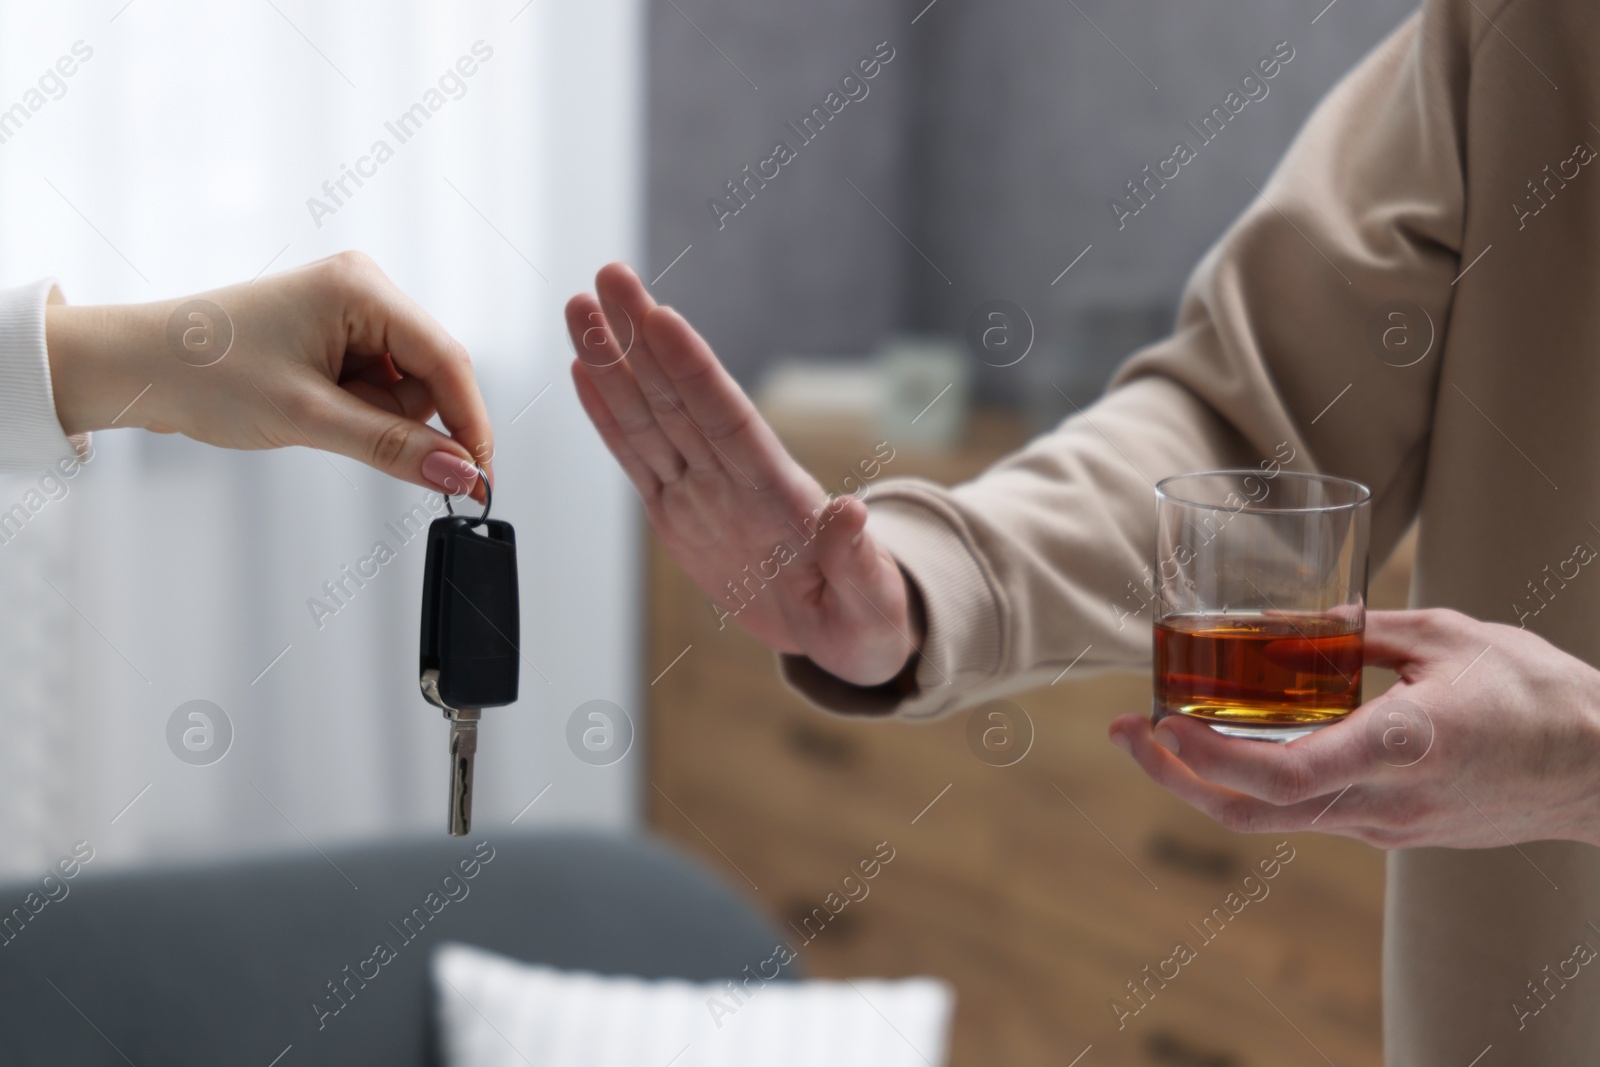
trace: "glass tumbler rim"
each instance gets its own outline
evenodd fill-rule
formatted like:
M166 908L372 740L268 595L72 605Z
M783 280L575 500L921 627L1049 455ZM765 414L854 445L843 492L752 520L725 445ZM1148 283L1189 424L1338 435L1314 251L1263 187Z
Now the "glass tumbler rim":
M1164 477L1155 484L1154 491L1158 500L1206 510L1251 514L1326 514L1357 509L1371 503L1371 490L1364 483L1330 474L1281 470L1276 475L1270 475L1258 468L1223 468L1181 473ZM1305 484L1314 482L1354 489L1351 499L1340 503L1299 506L1266 505L1251 500L1234 508L1222 503L1201 501L1180 495L1171 488L1171 484L1190 479L1225 477L1255 477L1268 482L1288 478Z

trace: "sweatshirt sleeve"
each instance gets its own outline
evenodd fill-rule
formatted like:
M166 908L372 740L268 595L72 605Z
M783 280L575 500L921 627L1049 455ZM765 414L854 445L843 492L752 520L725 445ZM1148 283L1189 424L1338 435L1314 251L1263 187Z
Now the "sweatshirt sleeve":
M920 655L900 683L872 688L849 686L802 657L782 657L784 678L813 702L836 712L931 717L1054 681L1065 670L1149 666L1156 480L1181 472L1230 467L1319 471L1360 480L1373 490L1372 558L1384 560L1416 514L1439 375L1439 350L1460 263L1464 207L1462 130L1472 27L1452 3L1429 1L1336 86L1317 108L1260 194L1204 257L1186 284L1173 336L1135 354L1118 370L1105 396L971 482L951 489L914 479L885 482L869 496L869 529L894 555L924 601L927 629Z
M88 436L69 438L60 424L55 407L46 341L45 312L46 304L62 302L54 279L47 279L22 287L0 291L0 470L29 471L48 467L65 457L78 455Z

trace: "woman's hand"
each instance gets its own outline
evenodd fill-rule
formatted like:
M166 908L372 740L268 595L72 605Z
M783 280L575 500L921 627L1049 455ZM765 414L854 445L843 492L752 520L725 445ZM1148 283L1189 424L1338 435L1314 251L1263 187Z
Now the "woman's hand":
M306 445L348 456L408 482L483 498L473 463L490 470L493 431L466 352L435 320L398 290L369 259L357 253L343 253L298 269L190 298L143 305L84 307L54 304L47 308L46 329L57 415L68 435L126 425L179 433L213 445L244 450ZM450 436L425 425L437 413Z
M1365 636L1366 663L1395 669L1401 678L1390 690L1336 724L1284 745L1224 737L1200 722L1172 715L1153 727L1146 716L1120 716L1111 726L1112 741L1129 750L1147 774L1171 792L1235 831L1275 833L1306 830L1343 834L1382 848L1434 846L1480 848L1552 839L1600 842L1600 672L1530 632L1439 609L1368 613Z
M580 294L567 305L568 327L578 356L571 370L583 407L642 498L649 521L667 550L710 598L756 638L779 651L802 654L837 676L861 686L882 683L900 673L921 637L909 586L893 557L864 530L867 508L853 496L831 498L789 454L705 342L676 311L656 305L637 276L626 265L612 264L597 275L597 296Z

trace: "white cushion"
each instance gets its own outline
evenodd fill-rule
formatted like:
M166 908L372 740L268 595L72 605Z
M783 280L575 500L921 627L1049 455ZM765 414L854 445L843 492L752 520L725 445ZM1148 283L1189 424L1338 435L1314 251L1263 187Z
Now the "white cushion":
M758 976L731 990L727 984L600 976L523 963L474 947L446 942L434 951L432 966L445 1067L855 1067L942 1067L954 995L947 983L934 979L761 982Z

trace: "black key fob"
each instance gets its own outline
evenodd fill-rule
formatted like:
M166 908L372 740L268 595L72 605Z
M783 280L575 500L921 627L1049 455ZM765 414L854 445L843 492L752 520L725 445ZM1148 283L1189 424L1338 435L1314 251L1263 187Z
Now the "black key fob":
M448 709L495 707L517 700L520 656L519 605L514 529L507 521L452 515L432 521L428 532L423 595L420 652L420 676L427 699Z

